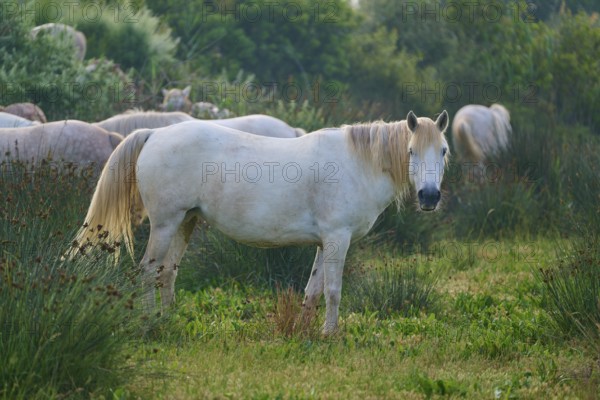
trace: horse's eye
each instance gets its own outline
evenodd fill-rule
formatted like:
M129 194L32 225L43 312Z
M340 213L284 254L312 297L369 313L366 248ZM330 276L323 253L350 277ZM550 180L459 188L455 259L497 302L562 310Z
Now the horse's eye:
M412 157L413 153L412 148L409 148L409 153Z
M442 152L442 156L445 156L447 152L447 148L443 148Z

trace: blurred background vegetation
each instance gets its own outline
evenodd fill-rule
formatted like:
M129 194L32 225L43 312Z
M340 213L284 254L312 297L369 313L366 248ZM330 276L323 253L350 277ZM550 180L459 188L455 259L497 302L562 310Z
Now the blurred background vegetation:
M514 133L509 148L488 164L495 177L482 183L471 180L458 159L451 162L444 183L444 207L440 213L426 214L416 212L411 200L401 211L389 207L359 251L372 247L390 249L390 254L421 252L434 255L436 240L479 241L568 237L572 242L560 264L539 272L540 282L548 287L542 305L567 335L577 331L597 342L599 284L600 166L600 2L590 0L506 1L492 0L443 2L432 0L362 0L351 5L347 0L280 0L275 4L268 0L156 0L81 2L43 0L18 3L0 10L0 105L29 101L40 105L50 120L73 118L93 122L134 107L155 110L162 100L161 88L192 86L192 101L210 101L237 114L266 113L309 131L359 121L404 119L409 110L431 118L446 108L451 116L464 105L502 103L510 110ZM200 232L182 262L198 268L182 269L178 286L192 292L228 282L276 289L276 283L301 289L309 271L314 249L255 250L240 245L211 230ZM3 184L14 188L4 193L20 205L39 203L39 209L0 209L5 238L41 231L41 244L58 229L64 242L82 219L93 187L56 192L56 204L72 204L70 217L30 225L15 233L22 213L44 212L52 201L43 195L49 188L21 191L24 178L3 175ZM409 298L417 309L427 306L432 283L426 278L420 290L412 291L394 283L401 281L413 288L421 278L413 268L399 278L391 260L378 275L357 265L356 271L370 279L348 280L354 293L367 293L348 308L379 310L383 316L402 308ZM3 242L0 265L29 269L34 264L61 280L60 245L45 255L35 253L29 240ZM73 57L69 44L44 35L33 41L27 32L34 26L49 22L61 22L74 26L87 36L87 54L82 62ZM110 312L102 314L105 336L89 339L111 344L109 322L117 318ZM90 376L56 375L57 385L85 382ZM15 300L14 322L22 320L30 311ZM115 277L107 273L94 278L92 285L104 286ZM64 318L71 324L87 323L65 308ZM138 243L143 243L149 227L137 231ZM70 271L88 271L86 265L71 267ZM15 354L22 350L19 343L10 344ZM35 300L43 303L45 294L36 293ZM88 316L100 315L91 307ZM127 310L118 318L130 318ZM67 351L57 346L55 354Z

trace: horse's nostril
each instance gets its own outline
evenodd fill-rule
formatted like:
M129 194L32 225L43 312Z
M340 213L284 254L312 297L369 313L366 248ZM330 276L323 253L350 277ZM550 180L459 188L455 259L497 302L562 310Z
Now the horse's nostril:
M421 201L423 201L424 197L423 190L419 190L418 193L418 199Z

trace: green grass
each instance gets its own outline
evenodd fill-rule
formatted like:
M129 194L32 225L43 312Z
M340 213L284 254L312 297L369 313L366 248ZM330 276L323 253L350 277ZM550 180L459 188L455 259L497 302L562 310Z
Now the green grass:
M389 208L382 217L374 233L352 247L345 269L339 334L325 339L318 332L324 316L324 300L312 324L297 324L301 299L315 251L313 247L260 250L237 244L212 229L197 229L180 266L176 305L160 318L150 316L151 324L144 322L138 310L136 269L126 257L115 266L103 252L74 263L60 260L88 207L95 180L78 176L74 169L61 176L48 167L33 173L17 167L0 173L0 358L0 398L296 398L461 398L482 399L595 398L600 386L598 368L598 287L597 276L598 178L593 166L598 164L594 146L579 140L563 141L560 135L537 149L534 143L545 138L543 130L525 124L514 149L500 157L500 162L516 160L536 168L517 168L519 175L485 184L445 181L446 203L441 213L416 213L410 203L398 213ZM148 234L148 224L136 229L136 260L140 260ZM316 120L322 118L308 109L297 113Z
M276 295L270 288L254 289L236 283L192 292L181 290L172 319L155 338L139 347L133 358L141 373L126 389L131 396L181 399L190 397L273 398L435 398L447 396L457 398L530 398L594 398L600 381L594 366L596 355L587 351L585 340L567 339L557 336L551 319L540 304L540 294L544 289L543 283L535 278L536 268L555 264L558 256L553 250L558 244L553 240L538 240L531 242L494 242L501 251L493 257L481 249L491 249L489 242L474 249L471 263L455 265L456 257L442 251L395 258L393 265L410 264L417 258L422 268L433 271L437 276L435 287L439 305L435 312L426 310L407 317L396 311L386 315L376 312L352 312L344 298L359 295L349 289L343 293L341 315L341 332L333 338L290 336L278 332L274 318ZM379 255L363 249L360 255L366 264L380 264ZM475 243L459 243L465 247L477 247Z

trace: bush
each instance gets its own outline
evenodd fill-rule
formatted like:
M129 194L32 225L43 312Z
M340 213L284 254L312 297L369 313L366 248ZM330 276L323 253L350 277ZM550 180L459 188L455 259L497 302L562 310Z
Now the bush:
M370 265L362 265L349 271L344 284L344 293L342 297L343 303L347 305L349 311L360 312L377 312L379 317L386 318L396 314L404 316L413 316L424 310L434 306L434 294L435 278L428 272L421 272L419 263L414 259L409 259L406 266L406 260L390 259L384 257L381 265L376 266Z
M158 77L158 71L168 71L175 61L174 56L178 41L172 37L170 28L160 23L158 18L152 15L151 11L144 7L140 8L129 3L106 6L101 18L97 21L82 18L77 21L77 28L85 34L88 42L88 58L96 58L105 57L112 60L126 70L133 68L140 74L143 79L150 81ZM115 18L115 13L109 10L115 7L122 7L119 18Z
M543 282L545 289L542 304L558 329L567 337L577 336L585 338L591 346L600 352L600 346L597 342L600 338L600 241L598 235L583 232L583 236L580 240L575 242L572 248L564 253L556 266L539 270L536 277Z
M87 71L84 65L72 56L71 44L51 35L41 34L34 40L30 38L29 31L34 24L18 16L2 18L0 22L0 31L3 35L0 45L0 51L3 55L0 62L0 103L5 104L20 102L33 102L43 109L49 121L70 118L92 121L106 118L115 112L130 107L127 103L132 101L125 77L118 74L110 63L101 66L93 71Z
M95 258L80 259L76 261L61 261L61 257L69 247L70 239L84 215L94 183L74 174L58 175L53 167L41 167L34 172L17 163L0 165L1 204L0 209L0 242L2 246L0 257L0 352L0 398L56 397L78 395L86 397L92 394L108 394L129 377L125 361L128 347L132 338L139 334L140 316L134 308L135 286L135 274L130 263L122 262L115 266L107 254L112 249L98 252Z

